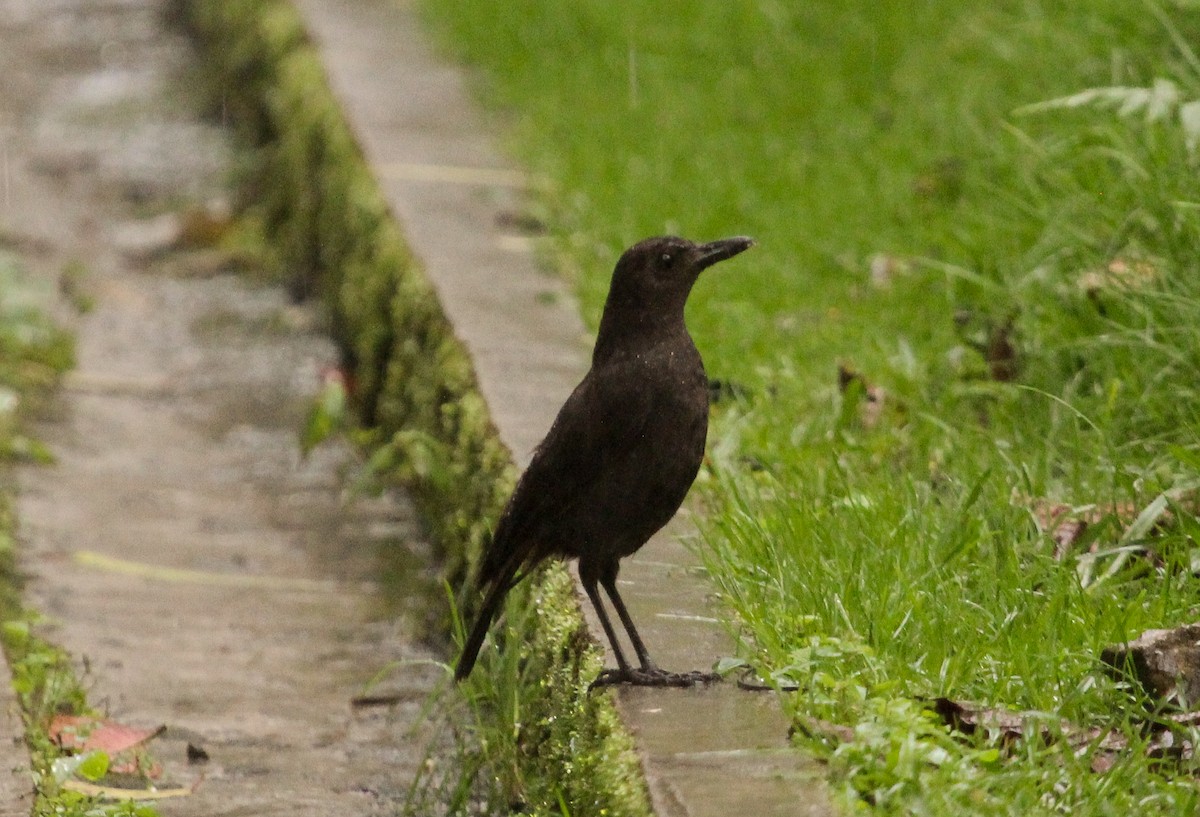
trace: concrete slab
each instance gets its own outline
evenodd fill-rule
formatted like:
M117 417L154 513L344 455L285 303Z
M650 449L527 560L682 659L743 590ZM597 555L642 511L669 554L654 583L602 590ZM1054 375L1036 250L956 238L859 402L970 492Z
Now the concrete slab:
M425 41L411 0L295 0L321 53L331 83L413 249L422 262L457 333L472 355L479 383L502 439L522 464L546 432L558 408L587 368L585 329L564 283L539 271L527 249L507 239L499 218L519 197L521 172L500 154L465 89L461 71L436 58ZM788 725L774 699L723 685L703 690L618 690L618 705L640 748L655 808L660 815L831 814L820 767L799 752L786 750ZM683 519L628 561L622 572L624 595L657 661L668 669L708 668L717 657L730 654L734 646L707 602L709 588L697 574L695 560L677 539L688 523Z

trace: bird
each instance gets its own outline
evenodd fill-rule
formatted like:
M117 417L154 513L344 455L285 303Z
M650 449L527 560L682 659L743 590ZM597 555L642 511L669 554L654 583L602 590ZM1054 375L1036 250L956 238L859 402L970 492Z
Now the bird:
M617 658L618 668L603 671L593 685L689 686L714 677L700 672L670 673L656 667L616 587L620 560L641 548L678 511L698 472L704 456L708 423L709 385L704 364L685 323L684 308L695 281L706 268L740 254L756 242L744 235L701 244L671 235L644 239L623 252L616 264L598 330L589 371L567 399L516 484L482 556L476 587L485 596L455 668L455 678L461 681L471 673L484 640L510 589L548 558L577 559L580 580ZM628 663L598 590L605 590L637 656L637 668Z

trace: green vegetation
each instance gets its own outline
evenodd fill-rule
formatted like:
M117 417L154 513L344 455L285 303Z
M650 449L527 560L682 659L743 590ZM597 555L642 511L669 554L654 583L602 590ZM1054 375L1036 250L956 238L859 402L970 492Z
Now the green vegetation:
M22 432L22 425L61 373L73 364L73 345L70 337L53 326L38 307L45 294L22 277L16 257L6 252L0 241L0 469L7 462L22 460L44 461L48 455L36 441ZM6 574L0 568L0 580ZM0 488L5 483L0 475Z
M1100 649L1150 628L1195 621L1200 610L1194 498L1200 472L1196 384L1200 379L1200 59L1200 10L1194 2L854 2L835 4L699 0L658 2L425 2L427 18L454 51L480 67L480 94L509 127L514 150L544 182L536 204L551 227L551 260L577 280L587 317L595 321L617 251L644 235L674 231L700 240L744 232L761 241L735 276L716 270L698 284L688 319L713 376L743 387L717 409L702 497L708 511L703 548L711 575L744 637L746 659L781 689L801 743L827 756L848 802L890 813L1176 814L1200 808L1192 760L1148 761L1141 727L1156 704L1100 670ZM952 733L921 703L937 697L1045 714L1012 743ZM1060 719L1129 741L1103 775L1091 770L1105 754L1097 739L1071 747ZM1056 544L1047 509L1056 506L1087 529ZM849 741L814 726L812 718L853 728ZM861 374L838 384L839 363Z
M477 813L482 801L485 813L520 813L558 815L650 815L640 764L607 696L588 694L588 687L603 665L580 621L571 576L557 565L540 569L534 579L514 588L504 624L506 649L488 651L485 666L460 685L451 681L432 698L456 737L451 746L433 745L425 773L412 783L406 815ZM455 618L456 640L462 642L464 622ZM519 636L532 633L534 641Z

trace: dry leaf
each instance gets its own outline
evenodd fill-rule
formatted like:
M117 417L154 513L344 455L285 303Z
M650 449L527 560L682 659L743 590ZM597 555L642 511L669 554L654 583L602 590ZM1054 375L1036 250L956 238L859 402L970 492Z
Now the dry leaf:
M163 725L150 729L135 728L104 719L88 716L56 715L52 720L48 730L50 738L62 748L78 752L103 751L110 756L135 747L162 733L166 729Z

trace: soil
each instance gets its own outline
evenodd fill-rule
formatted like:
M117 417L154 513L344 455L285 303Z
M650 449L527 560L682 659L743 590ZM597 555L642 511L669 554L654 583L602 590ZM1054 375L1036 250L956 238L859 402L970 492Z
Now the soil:
M328 443L302 459L298 432L323 370L337 359L312 309L290 303L281 288L251 281L219 249L180 247L197 213L220 224L234 160L222 129L200 117L190 45L171 25L161 0L0 0L0 250L18 255L27 274L26 289L76 329L78 365L38 434L56 456L54 466L22 468L19 508L27 603L48 617L44 633L78 659L93 703L124 724L168 728L150 747L165 768L163 783L195 788L191 794L159 804L164 815L319 815L394 814L423 756L422 703L445 670L426 661L442 657L422 640L434 581L428 544L404 495L351 499L346 490L354 459L346 447ZM386 705L354 708L351 699L367 691L389 698Z

